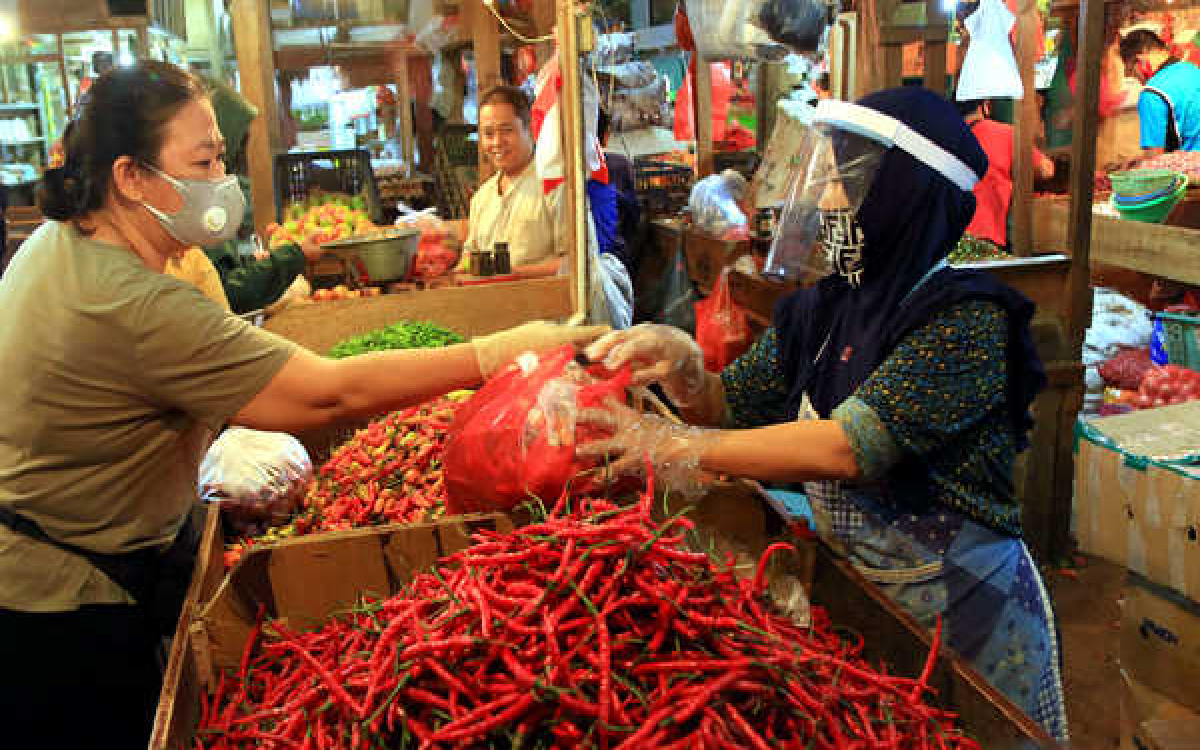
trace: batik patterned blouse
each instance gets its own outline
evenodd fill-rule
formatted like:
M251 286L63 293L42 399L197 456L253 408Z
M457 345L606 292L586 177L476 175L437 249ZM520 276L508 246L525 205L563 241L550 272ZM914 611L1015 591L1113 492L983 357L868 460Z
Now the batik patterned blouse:
M968 300L952 306L902 340L882 364L830 417L842 425L853 448L863 480L886 502L916 513L938 504L947 505L992 528L1016 536L1021 532L1019 507L1015 499L1011 472L1016 453L1006 396L1007 315L999 305L981 300ZM784 376L776 330L770 327L748 352L722 372L731 426L745 429L797 419L786 407L791 386Z

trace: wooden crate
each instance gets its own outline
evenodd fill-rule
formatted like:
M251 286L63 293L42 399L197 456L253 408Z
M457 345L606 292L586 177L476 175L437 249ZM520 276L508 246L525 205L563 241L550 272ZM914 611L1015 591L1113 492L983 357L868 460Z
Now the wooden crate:
M454 331L467 338L499 331L533 320L560 320L572 315L570 282L565 276L468 287L447 287L404 293L290 306L267 320L264 328L323 356L340 341L405 320L431 322ZM297 435L315 461L328 455L330 447L342 443L362 422L329 426L304 432Z
M326 354L333 345L345 339L404 320L426 320L453 330L467 337L491 333L536 319L559 320L572 315L570 284L566 276L468 287L449 287L406 293L290 306L268 319L264 327L319 354Z
M1200 230L1168 225L1143 223L1105 215L1093 214L1089 262L1133 270L1190 284L1200 284L1200 256L1194 251L1200 239ZM1037 247L1071 253L1067 244L1068 205L1066 200L1048 198L1033 200L1034 238Z
M355 601L362 592L392 593L419 570L468 545L470 528L511 529L508 517L488 514L436 523L346 531L317 538L299 538L251 552L227 578L213 577L213 564L220 571L220 545L210 547L193 580L193 593L213 592L209 600L191 601L190 617L180 621L150 745L153 750L175 750L186 745L197 723L201 691L212 691L217 670L236 668L261 604L271 616L284 617L293 625L313 624ZM777 557L771 573L771 593L778 601L798 586L806 590L812 602L828 609L834 623L854 629L867 640L867 658L901 674L919 674L931 646L929 636L913 619L824 544L799 542L800 555ZM937 663L929 683L937 690L936 703L960 713L962 726L986 748L1003 750L1053 746L1053 741L1030 719L994 689L976 672L947 648ZM759 554L785 531L780 518L752 482L722 483L694 507L691 516L697 524L700 544L736 553L749 575ZM218 532L214 513L205 534Z
M777 602L787 594L789 578L803 586L811 602L827 609L834 624L853 629L865 639L864 657L875 663L884 662L894 674L920 674L932 644L929 634L908 614L822 541L803 542L787 537L802 550L800 556L790 556L785 567L772 570L770 589ZM1011 750L1057 746L1053 739L1035 722L987 682L985 678L944 644L942 655L936 663L929 683L936 691L935 703L958 713L963 728L987 750ZM741 481L719 485L696 505L692 514L703 544L736 553L752 575L753 562L770 543L787 536L782 518L756 483Z
M283 618L295 626L311 625L356 602L365 592L388 596L439 559L469 546L471 531L482 528L503 531L513 528L509 518L501 514L478 514L413 525L391 525L294 538L250 551L228 575L223 575L222 553L224 544L215 510L208 516L202 548L170 654L149 747L153 750L176 750L188 746L199 719L200 693L214 691L219 670L236 668L261 606L269 617Z

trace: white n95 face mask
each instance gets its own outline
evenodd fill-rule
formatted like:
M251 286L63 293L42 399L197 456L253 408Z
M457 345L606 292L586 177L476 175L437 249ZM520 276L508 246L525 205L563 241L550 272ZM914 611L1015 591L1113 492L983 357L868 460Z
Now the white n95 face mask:
M183 179L173 177L152 166L148 167L171 184L179 193L183 200L183 207L175 214L169 214L144 203L145 207L176 240L187 246L209 247L230 240L235 236L242 221L246 208L246 202L235 174L213 180Z

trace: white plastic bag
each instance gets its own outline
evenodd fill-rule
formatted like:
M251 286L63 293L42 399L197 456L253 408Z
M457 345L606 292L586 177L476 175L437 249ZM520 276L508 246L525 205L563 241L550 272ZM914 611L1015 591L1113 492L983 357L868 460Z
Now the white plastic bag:
M202 500L223 503L228 518L236 525L283 521L303 497L313 473L312 462L302 444L294 437L285 433L260 431L234 426L224 431L210 447L200 467L198 489Z
M747 219L737 203L745 195L747 184L746 178L734 170L728 169L718 174L708 176L698 181L693 188L689 200L694 225L701 231L714 237L725 239L740 239L747 231Z
M957 101L969 101L994 98L1022 99L1023 88L1009 36L1016 20L1002 0L982 0L978 8L965 19L964 23L970 35L970 41L961 69L956 95Z

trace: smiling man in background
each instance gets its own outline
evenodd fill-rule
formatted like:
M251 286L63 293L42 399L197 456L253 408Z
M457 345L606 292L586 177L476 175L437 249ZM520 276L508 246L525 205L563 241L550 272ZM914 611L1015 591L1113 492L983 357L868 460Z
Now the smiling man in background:
M523 276L544 276L556 274L560 269L566 246L564 224L561 220L561 188L546 194L535 170L530 101L519 88L508 86L497 86L484 93L480 100L479 141L481 148L496 172L480 186L471 199L463 257L472 250L492 250L497 242L507 242L513 271Z

